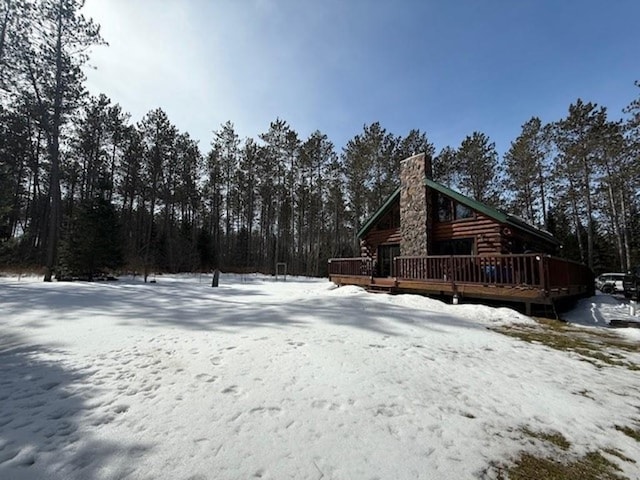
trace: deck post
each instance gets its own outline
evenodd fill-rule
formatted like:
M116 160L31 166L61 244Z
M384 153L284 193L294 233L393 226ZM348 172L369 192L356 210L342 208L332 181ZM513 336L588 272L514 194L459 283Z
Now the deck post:
M538 261L539 270L540 286L543 291L548 292L548 269L549 265L548 256L544 255L545 256L535 256Z
M368 265L368 269L370 273L370 283L373 284L374 278L375 274L374 276L373 260L371 257L367 257Z

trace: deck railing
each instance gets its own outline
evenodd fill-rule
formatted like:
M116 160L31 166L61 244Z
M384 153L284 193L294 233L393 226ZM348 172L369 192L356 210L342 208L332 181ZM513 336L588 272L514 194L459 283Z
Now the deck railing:
M403 280L418 280L459 284L476 284L502 286L526 286L543 290L557 289L583 285L588 286L593 285L593 276L588 267L578 263L544 254L507 254L503 255L477 256L466 255L452 256L395 257L393 267L394 277ZM375 277L377 273L372 259L368 257L333 259L329 260L329 275L350 275Z
M586 285L590 291L595 288L594 281L594 274L586 265L576 262L555 257L547 257L547 269L549 273L548 284L548 289L561 288L567 285Z
M374 275L373 268L373 259L370 257L358 257L354 258L345 258L329 259L328 268L329 275L366 276L372 277Z
M545 272L544 274L545 257L539 255L523 254L516 255L474 256L467 255L457 256L401 257L395 257L395 270L397 278L408 279L418 279L459 283L502 285L527 285L540 288L544 286Z

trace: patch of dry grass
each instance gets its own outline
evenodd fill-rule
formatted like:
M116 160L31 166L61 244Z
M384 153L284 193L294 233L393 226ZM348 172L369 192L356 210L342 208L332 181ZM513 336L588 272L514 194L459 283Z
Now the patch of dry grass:
M630 458L626 456L621 452L618 450L610 448L606 448L608 449L603 449L602 452L606 453L613 456L617 457L626 462L632 463L633 464L637 464L636 460Z
M571 444L560 432L533 431L526 426L519 430L526 436L544 443L551 449L548 455L539 455L524 451L509 465L492 463L488 470L484 472L483 478L497 480L629 480L620 474L620 469L616 464L605 457L603 453L616 457L625 462L636 463L633 459L627 457L617 450L613 449L604 449L600 451L592 451L582 456L572 456L569 452Z
M609 365L622 367L632 370L640 370L640 365L626 360L625 352L640 352L640 344L626 341L614 334L598 329L586 329L572 326L560 321L536 318L537 325L514 325L495 328L497 332L531 343L539 343L554 349L578 354L582 360L591 363L599 368Z
M571 444L560 432L556 432L534 431L527 427L520 429L524 434L530 437L536 438L545 442L550 443L565 451L570 448Z
M632 438L638 442L640 442L640 427L632 428L632 427L616 425L615 429Z
M619 474L619 469L615 464L608 460L600 452L590 452L585 455L576 459L564 462L556 459L534 455L529 453L522 453L512 466L507 467L504 471L506 476L497 477L501 479L519 480L628 480Z

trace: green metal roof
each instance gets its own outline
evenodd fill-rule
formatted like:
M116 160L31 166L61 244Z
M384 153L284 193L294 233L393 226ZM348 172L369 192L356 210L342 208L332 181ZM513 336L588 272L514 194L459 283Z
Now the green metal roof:
M509 217L504 213L494 208L475 200L465 196L453 190L430 179L425 178L423 183L427 186L445 195L466 206L502 223L506 223Z
M430 179L424 178L424 184L448 197L501 223L503 223L524 231L545 241L554 243L560 245L559 241L549 233L539 229L527 223L523 220L463 195L453 190Z
M424 182L426 186L480 213L501 223L512 226L520 230L524 231L545 241L554 243L558 245L561 243L547 232L539 229L514 216L508 214L478 201L465 196L449 188L425 177ZM367 221L360 229L357 234L357 238L362 238L378 221L390 208L393 203L400 198L400 186L386 199L384 203Z
M387 198L383 204L367 221L360 229L357 234L357 238L362 238L368 231L389 209L395 200L399 200L400 196L400 186Z

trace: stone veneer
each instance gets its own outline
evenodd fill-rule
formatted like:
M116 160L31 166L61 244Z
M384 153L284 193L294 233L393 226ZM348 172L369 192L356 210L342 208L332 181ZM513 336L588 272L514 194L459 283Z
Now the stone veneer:
M429 218L429 200L427 196L427 189L424 183L425 176L431 178L431 159L423 153L407 158L401 162L400 173L401 190L400 195L400 223L402 241L400 247L402 256L424 256L428 254L430 225Z

